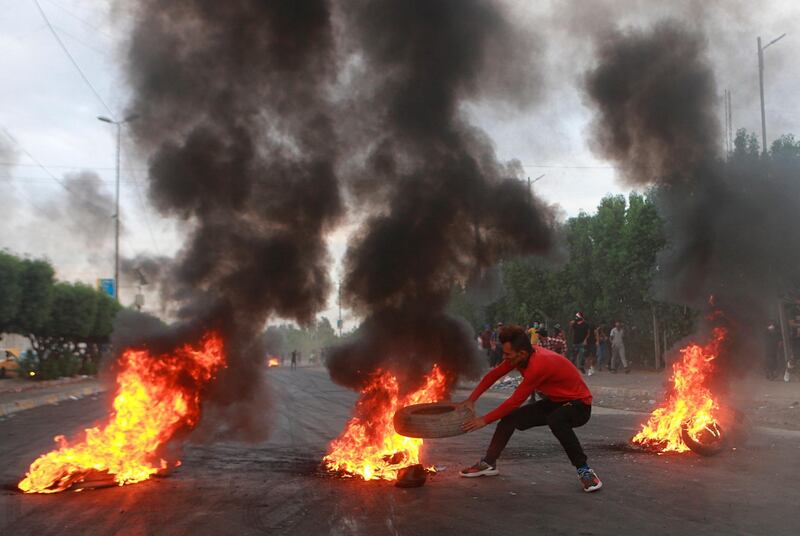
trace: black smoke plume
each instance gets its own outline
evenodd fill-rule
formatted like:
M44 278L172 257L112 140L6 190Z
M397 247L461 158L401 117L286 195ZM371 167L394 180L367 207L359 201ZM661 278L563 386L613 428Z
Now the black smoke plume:
M265 353L260 335L269 314L309 322L324 304L331 288L326 264L328 255L324 239L343 213L334 167L338 148L327 91L336 66L330 8L326 0L297 2L245 0L168 2L145 0L130 7L134 24L127 55L127 75L134 94L129 110L141 116L130 124L138 148L149 156L149 198L162 214L182 219L191 231L172 271L172 288L169 299L179 303L179 325L168 338L159 333L144 339L144 344L177 344L207 328L217 329L225 340L228 366L209 396L203 425L258 438L264 430L265 402L262 382Z
M69 244L70 248L89 255L90 262L110 264L111 258L108 253L109 247L113 243L114 215L114 199L112 193L102 187L102 178L92 170L65 174L62 180L65 189L42 205L48 220L58 234L63 234L63 244ZM125 234L125 229L121 225L121 233Z
M333 351L327 362L333 380L356 389L377 369L391 369L410 388L437 362L451 375L475 375L479 369L477 350L468 324L443 312L453 285L477 279L494 264L507 256L545 252L550 247L553 212L524 188L518 164L499 164L489 138L470 122L463 109L470 99L485 98L504 104L518 105L535 99L537 92L532 61L538 51L535 43L515 26L497 4L470 0L432 0L417 2L384 0L343 2L343 14L357 62L353 84L359 99L363 140L351 169L350 191L359 207L366 207L369 213L346 254L343 295L348 305L366 318L353 339Z
M703 34L674 21L666 21L647 29L615 32L600 39L597 45L597 64L586 76L586 92L597 113L592 131L594 146L598 154L617 163L629 181L638 185L653 185L670 244L659 260L658 287L664 300L682 302L709 311L708 298L714 296L712 308L724 314L715 321L722 321L731 328L732 351L726 353L733 363L751 366L754 355L760 355L760 333L768 320L776 318L779 297L789 290L800 259L800 229L792 224L800 207L800 187L796 178L798 169L771 159L734 153L726 159L720 149L717 89Z

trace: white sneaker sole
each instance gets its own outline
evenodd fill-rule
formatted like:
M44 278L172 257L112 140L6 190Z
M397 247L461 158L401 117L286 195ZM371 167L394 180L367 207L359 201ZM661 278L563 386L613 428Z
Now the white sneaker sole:
M596 485L588 488L584 488L584 491L587 492L587 493L596 491L602 488L602 481L601 481Z
M484 476L495 476L499 474L499 470L495 468L496 469L489 469L482 471L473 473L469 473L459 472L459 476L467 478L474 478Z

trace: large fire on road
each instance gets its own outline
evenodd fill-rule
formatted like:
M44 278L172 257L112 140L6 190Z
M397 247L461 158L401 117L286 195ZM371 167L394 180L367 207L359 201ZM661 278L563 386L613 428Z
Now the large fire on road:
M409 465L418 464L423 440L401 436L394 430L393 417L396 411L408 405L435 402L443 399L447 391L446 375L435 365L427 376L421 388L405 396L400 397L398 379L387 371L376 371L367 386L363 388L355 407L355 415L348 423L343 433L330 444L328 453L323 459L324 466L329 471L352 477L360 477L366 480L396 480L399 470Z
M719 404L709 388L709 381L714 371L714 364L726 335L725 329L717 327L713 330L711 341L704 346L692 343L680 350L682 356L673 366L672 386L668 393L666 402L660 407L654 410L640 432L633 437L631 442L657 452L686 452L690 449L682 438L683 427L692 439L701 435L718 435Z
M41 456L33 462L26 476L17 487L27 493L53 493L63 491L80 482L93 472L107 472L120 485L137 483L169 468L169 463L161 457L160 449L180 431L193 428L200 418L200 393L226 361L221 337L214 333L207 333L196 346L186 344L167 354L151 355L147 350L129 349L122 354L119 362L120 370L117 376L117 388L109 421L105 426L86 429L83 441L70 445L63 435L55 437L59 448Z

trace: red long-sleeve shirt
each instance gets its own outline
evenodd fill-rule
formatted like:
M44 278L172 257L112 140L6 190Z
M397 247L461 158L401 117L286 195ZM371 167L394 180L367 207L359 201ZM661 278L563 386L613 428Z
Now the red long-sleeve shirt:
M562 402L579 400L588 405L592 404L592 395L581 374L571 362L561 355L542 347L537 347L529 359L526 367L519 367L523 380L511 396L495 409L484 417L484 421L488 424L505 416L528 399L535 390L554 402ZM499 365L488 372L469 396L469 400L475 401L491 386L514 368L509 361L503 360Z

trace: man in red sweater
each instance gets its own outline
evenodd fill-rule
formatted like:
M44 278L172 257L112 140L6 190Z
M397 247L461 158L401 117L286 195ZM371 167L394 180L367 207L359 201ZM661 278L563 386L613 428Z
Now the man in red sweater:
M494 383L515 368L521 372L523 381L511 396L494 410L482 417L478 417L464 424L463 429L468 433L500 419L485 456L474 466L463 469L459 474L464 477L491 476L499 474L496 462L515 430L525 430L532 427L548 425L561 444L578 473L585 492L597 491L603 486L594 471L587 465L587 458L573 429L587 423L591 414L592 395L576 367L563 356L541 347L533 348L524 330L518 326L508 326L500 332L499 340L503 348L503 361L487 373L466 401L460 403L474 409L474 402ZM540 393L546 398L521 406L535 391Z

